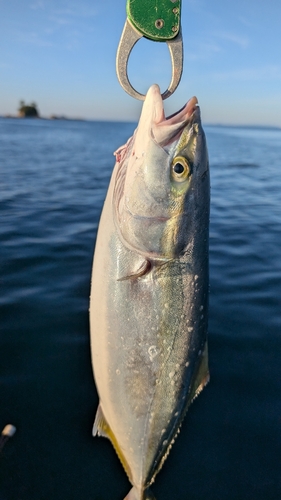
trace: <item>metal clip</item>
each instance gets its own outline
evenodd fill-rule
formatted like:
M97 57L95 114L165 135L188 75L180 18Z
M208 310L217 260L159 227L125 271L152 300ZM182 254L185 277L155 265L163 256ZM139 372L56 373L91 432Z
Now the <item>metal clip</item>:
M140 100L144 100L145 96L134 89L129 80L127 70L128 60L133 47L136 43L143 35L133 26L131 22L127 19L122 33L117 52L116 61L116 70L118 79L120 84L127 93L133 97ZM179 85L181 79L183 67L183 45L181 31L180 29L178 34L175 38L166 41L170 52L172 67L172 78L169 87L162 95L163 100L171 96Z

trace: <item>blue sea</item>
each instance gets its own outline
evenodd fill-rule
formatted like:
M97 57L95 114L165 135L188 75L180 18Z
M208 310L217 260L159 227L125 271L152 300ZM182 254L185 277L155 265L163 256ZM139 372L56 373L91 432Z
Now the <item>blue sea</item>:
M0 119L0 253L0 315L0 430L8 423L15 425L18 431L6 444L0 456L0 500L122 500L131 487L110 443L104 439L92 438L91 432L98 401L91 369L88 316L91 266L99 217L114 162L113 151L128 139L136 125L131 123ZM277 500L281 498L281 129L206 126L211 172L210 276L209 349L211 381L190 408L181 431L152 489L158 500Z

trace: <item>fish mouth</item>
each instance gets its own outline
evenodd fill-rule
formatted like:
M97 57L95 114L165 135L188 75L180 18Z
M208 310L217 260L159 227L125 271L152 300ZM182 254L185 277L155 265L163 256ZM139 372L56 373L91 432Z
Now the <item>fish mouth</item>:
M154 102L154 122L159 125L163 123L169 125L178 124L190 119L190 118L197 108L198 100L196 96L194 96L178 111L165 118L164 106L159 86L155 84L150 87L146 96L146 100L152 98Z
M145 104L153 110L152 121L152 130L153 136L157 143L163 147L164 146L177 139L183 129L189 122L198 121L200 114L200 110L197 97L193 96L180 110L172 114L166 118L165 115L164 106L159 86L155 84L151 86L146 95Z

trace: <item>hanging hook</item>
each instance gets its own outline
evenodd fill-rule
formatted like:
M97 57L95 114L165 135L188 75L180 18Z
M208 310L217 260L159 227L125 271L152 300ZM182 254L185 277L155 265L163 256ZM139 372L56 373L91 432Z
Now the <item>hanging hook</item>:
M128 19L127 19L123 30L117 52L116 63L116 70L119 82L125 91L134 98L141 100L145 100L145 95L138 92L129 81L127 69L129 56L136 42L143 36L131 23ZM162 100L166 99L174 93L180 82L182 74L183 64L183 45L181 31L179 31L178 35L173 39L166 41L170 52L172 67L172 76L170 84L166 91L162 95Z

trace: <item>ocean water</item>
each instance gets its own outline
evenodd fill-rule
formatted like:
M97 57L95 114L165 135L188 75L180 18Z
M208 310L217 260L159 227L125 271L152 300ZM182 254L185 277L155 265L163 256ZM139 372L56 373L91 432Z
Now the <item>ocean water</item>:
M0 119L0 256L0 428L9 422L17 426L17 432L0 453L0 500L122 500L131 487L110 443L104 439L92 438L91 431L98 402L91 367L89 343L88 311L91 265L99 216L114 162L113 151L127 140L134 130L134 124L126 123ZM210 277L209 345L211 382L190 408L181 431L153 487L157 500L276 500L281 498L281 189L281 130L206 126L205 130L208 142L211 172Z

